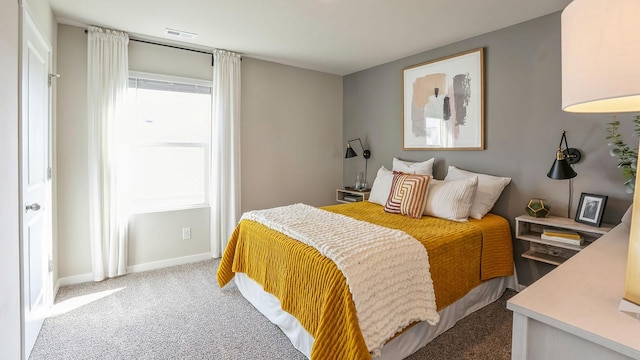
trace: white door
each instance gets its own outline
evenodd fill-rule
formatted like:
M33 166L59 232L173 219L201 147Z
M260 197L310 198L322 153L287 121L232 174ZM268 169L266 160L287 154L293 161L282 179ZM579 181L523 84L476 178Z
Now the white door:
M23 304L24 317L23 332L24 358L28 358L44 320L45 312L52 302L52 275L50 270L51 264L52 232L50 146L50 87L49 81L51 48L40 34L23 8L22 25L21 122L20 128L21 182L21 241Z

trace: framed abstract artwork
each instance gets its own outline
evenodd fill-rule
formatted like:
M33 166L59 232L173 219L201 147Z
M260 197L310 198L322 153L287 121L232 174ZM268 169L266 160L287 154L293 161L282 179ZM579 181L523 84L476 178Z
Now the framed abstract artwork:
M484 150L484 48L479 48L461 53L408 67L403 70L403 150Z

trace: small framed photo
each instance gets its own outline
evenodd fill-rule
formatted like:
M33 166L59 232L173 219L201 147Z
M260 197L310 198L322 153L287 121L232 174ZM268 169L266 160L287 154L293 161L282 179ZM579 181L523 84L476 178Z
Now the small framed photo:
M582 193L574 221L598 227L601 225L602 217L608 196L586 193Z

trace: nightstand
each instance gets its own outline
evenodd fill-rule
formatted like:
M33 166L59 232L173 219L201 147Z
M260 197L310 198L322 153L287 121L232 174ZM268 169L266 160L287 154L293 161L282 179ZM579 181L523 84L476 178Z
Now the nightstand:
M340 203L347 203L358 202L363 201L368 199L370 194L370 189L361 190L357 190L350 188L345 188L343 189L336 189L336 201Z
M516 238L530 243L529 250L520 255L525 258L554 265L559 265L569 258L577 253L594 241L611 230L616 225L606 224L603 223L600 227L595 227L576 222L572 219L563 217L551 216L543 218L538 218L527 215L521 215L516 218L516 228L515 232ZM585 239L582 245L569 244L551 240L547 240L540 238L545 229L554 230L570 230L578 233Z

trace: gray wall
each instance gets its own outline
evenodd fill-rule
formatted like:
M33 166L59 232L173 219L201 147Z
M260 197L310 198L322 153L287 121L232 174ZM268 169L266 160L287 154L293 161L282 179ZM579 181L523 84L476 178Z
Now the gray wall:
M18 181L18 57L19 42L18 34L18 27L19 9L17 0L2 0L0 16L0 91L0 138L0 171L0 295L0 343L0 358L7 359L20 359L20 286L18 196L19 190Z
M341 146L342 130L342 77L251 59L245 58L242 63L242 122L241 126L242 178L242 211L300 202L316 205L332 204L335 188L341 185L342 172ZM86 85L86 36L83 28L60 24L58 32L59 51L58 55L60 79L58 85L58 121L57 126L58 196L59 278L70 277L91 273L90 247L88 239ZM209 208L195 209L134 215L131 220L128 254L129 267L165 261L209 252ZM212 80L211 56L136 42L131 42L129 48L129 67L133 70ZM192 239L181 240L181 229L185 227L192 227Z
M61 75L57 82L57 103L55 148L56 173L55 180L58 246L57 263L59 277L91 273L89 233L88 170L87 143L88 126L86 120L87 109L86 100L86 86L87 60L86 36L81 29L61 24L58 28L58 50L57 55L58 71ZM85 43L85 47L77 45Z
M514 218L523 213L528 199L534 197L546 198L550 202L553 215L567 216L568 180L553 180L546 177L553 160L563 130L567 130L568 145L582 151L583 159L573 167L578 174L574 181L574 198L570 216L574 216L581 192L609 195L604 215L604 222L618 223L633 197L625 192L616 160L609 155L605 127L612 120L610 115L576 114L564 113L561 108L560 12L537 19L412 56L349 75L344 78L344 140L361 137L371 149L372 156L369 162L369 179L373 179L378 168L383 165L390 169L393 156L408 160L424 160L435 157L434 174L437 179L443 179L450 164L471 171L511 177L513 182L508 186L495 206L494 212L509 219L513 230L515 223ZM402 151L402 71L405 67L436 59L479 47L485 48L485 151ZM523 259L519 256L528 247L519 240L514 240L515 257L521 284L527 285L554 267ZM636 146L638 139L629 135L633 128L630 114L618 116L626 140ZM345 160L343 182L350 185L355 177L355 166Z
M315 206L335 204L335 189L342 184L342 77L253 59L245 58L242 64L242 156L242 211L260 209L302 202Z

